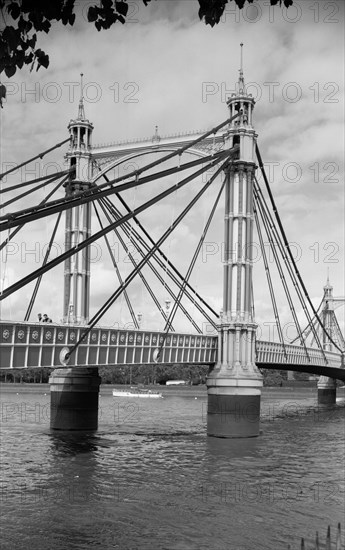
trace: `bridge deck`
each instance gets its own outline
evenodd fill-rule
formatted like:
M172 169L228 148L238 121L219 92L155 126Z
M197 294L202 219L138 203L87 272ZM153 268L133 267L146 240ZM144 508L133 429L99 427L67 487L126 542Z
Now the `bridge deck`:
M64 347L72 347L80 337L86 327L64 324L40 323L0 321L0 369L39 367L60 367L60 354ZM157 331L135 330L127 330L103 327L93 329L71 358L71 364L85 366L151 364L155 363L155 352L163 341L163 334ZM261 367L303 371L334 376L345 379L344 357L338 353L326 352L326 361L321 349L307 348L307 355L304 347L267 341L256 341L256 363ZM204 364L214 365L217 360L218 336L175 333L171 333L166 336L159 363L163 364L184 363L191 365Z
M61 365L59 359L60 353L64 347L72 347L80 337L85 327L49 324L0 322L0 368L53 367ZM141 330L120 330L102 327L92 329L84 342L78 347L75 354L71 359L71 363L79 365L110 365L133 364L151 364L155 362L153 356L163 339L162 335L158 332ZM173 333L167 335L162 352L161 363L212 364L216 362L217 350L217 337Z

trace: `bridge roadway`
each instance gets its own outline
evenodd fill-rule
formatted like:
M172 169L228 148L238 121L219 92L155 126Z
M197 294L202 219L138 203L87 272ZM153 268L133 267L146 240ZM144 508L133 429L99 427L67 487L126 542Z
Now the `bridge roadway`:
M85 327L81 326L62 324L0 321L0 365L2 369L37 367L61 367L60 354L64 347L72 347L80 337ZM92 329L85 341L77 349L70 363L82 366L91 366L149 364L155 364L155 352L163 341L162 333L155 331L101 327ZM303 346L264 341L256 341L256 363L259 368L266 368L307 372L339 379L345 381L345 372L344 357L338 353L325 352L327 363L322 352L315 348L307 348L308 357ZM218 335L201 335L178 333L169 333L166 338L159 363L163 364L184 363L192 365L201 364L213 365L217 362Z

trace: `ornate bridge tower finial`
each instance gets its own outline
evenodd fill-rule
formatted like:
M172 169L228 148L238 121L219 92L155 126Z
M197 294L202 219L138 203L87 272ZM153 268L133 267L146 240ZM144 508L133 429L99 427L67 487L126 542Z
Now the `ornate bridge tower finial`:
M155 133L152 138L152 142L160 142L161 139L158 132L158 125L155 125Z
M80 97L78 109L78 120L85 120L85 115L83 97L83 73L80 73L81 80L80 85Z
M66 189L66 196L72 196L81 191L89 189L92 178L92 164L91 141L93 125L85 116L83 90L83 73L80 74L80 95L77 118L70 121L68 127L71 139L69 148L66 157L70 170L69 179L65 185ZM77 254L66 260L64 272L64 303L63 318L65 323L77 324L84 324L88 321L89 315L90 271L90 258L88 250L83 253ZM65 251L69 250L83 240L89 237L91 233L91 203L86 203L66 211L65 240Z
M241 94L245 92L245 86L243 72L243 43L241 42L240 46L241 48L240 53L240 57L239 82L239 93L241 93Z

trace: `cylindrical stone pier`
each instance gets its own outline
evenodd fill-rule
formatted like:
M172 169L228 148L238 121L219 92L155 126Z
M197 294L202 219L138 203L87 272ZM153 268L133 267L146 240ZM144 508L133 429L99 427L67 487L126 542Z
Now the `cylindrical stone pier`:
M98 426L98 413L99 389L101 378L98 374L98 368L72 367L66 368L59 368L53 371L49 379L51 400L50 417L50 425L51 429L60 430L97 430Z
M207 380L208 392L207 435L210 436L224 438L245 438L258 436L260 432L260 406L262 381L260 373L257 379L254 374L253 379L229 378L228 374L226 379L221 372L215 373L213 371Z
M318 404L331 405L336 403L336 380L325 376L320 376L317 386L318 388Z

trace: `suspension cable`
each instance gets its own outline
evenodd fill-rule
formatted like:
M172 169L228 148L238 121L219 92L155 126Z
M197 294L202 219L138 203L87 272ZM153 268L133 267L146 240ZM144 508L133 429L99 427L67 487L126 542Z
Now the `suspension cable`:
M225 177L224 180L218 193L208 218L197 246L189 266L185 277L178 294L177 301L175 302L171 311L165 327L163 337L158 350L157 359L159 358L160 354L165 342L168 332L173 321L179 305L185 290L186 284L190 277L194 268L197 259L211 223L220 198L224 188L226 181Z
M277 326L280 341L283 346L285 358L287 354L283 334L276 302L272 281L271 275L268 263L261 230L260 223L258 217L258 213L256 208L255 201L254 202L253 209L255 221L261 249L263 256L264 266L270 293L275 319Z
M35 302L42 278L42 275L37 278L33 293L28 306L24 319L24 321L28 321L32 312L33 306ZM62 214L61 211L58 215L47 249L45 255L43 262L43 267L47 263L50 253L53 242L58 228Z
M258 194L257 185L255 185L255 179L254 182L254 199L256 200L256 204L260 213L263 224L270 243L273 254L283 286L294 321L296 327L298 332L301 344L304 346L307 357L309 358L308 350L302 336L302 332L291 297L280 261L279 257L276 250L272 232L272 226L270 226L268 218L263 208L263 205Z
M75 350L86 337L87 335L120 295L125 287L129 284L151 257L158 246L160 246L191 209L207 189L218 175L225 167L228 162L227 158L211 177L202 189L197 194L176 219L173 224L169 227L146 256L127 277L123 285L117 289L103 305L98 312L91 320L88 328L83 333L79 339L66 355L66 358L70 357ZM181 182L177 185L181 185ZM173 186L174 189L177 186Z
M183 276L175 266L171 262L162 250L158 247L157 251L163 259L176 274L183 281ZM219 314L207 303L189 283L187 283L187 287L191 290L200 301L205 306L212 312L212 314L219 318ZM155 242L142 224L136 216L133 216L133 219L144 234L151 244L155 245ZM121 195L116 193L117 197L125 208L127 212L131 212L129 207ZM155 253L154 258L159 264L159 259ZM109 181L105 173L103 175L104 178ZM137 232L136 239L141 238ZM111 202L109 198L106 199ZM169 276L172 278L172 275Z
M343 346L343 354L345 351L345 340L343 334L341 330L336 316L333 310L333 314L332 319L335 326L337 332L337 336L339 340L339 342L341 342Z
M113 253L108 239L107 235L104 235L104 237L108 250L110 256L114 267L116 271L117 277L121 285L123 282L123 280ZM139 329L139 325L134 311L127 292L125 289L124 294L125 299L130 313L136 329ZM102 230L104 228L97 208L94 202L93 205L99 224Z
M60 147L64 144L70 141L70 137L58 143L54 146L46 150L34 157L16 166L1 174L0 173L0 178L1 180L4 176L9 174L27 164L39 158L41 159L48 153Z
M68 178L68 174L58 184L45 198L39 205L43 204L48 201L51 196L63 185ZM11 239L25 226L25 224L21 224L23 225L18 226L7 238L0 246L0 251L4 248Z
M178 168L174 167L139 179L135 179L123 184L103 190L95 186L84 192L79 193L47 203L40 208L37 206L3 216L0 216L0 220L7 220L0 224L0 231L4 230L22 223L38 219L54 213L78 206L91 201L96 198L107 196L116 192L120 192L131 188L138 185L141 185L172 174L179 170L186 170L210 160L212 157L210 156L205 159L198 159L184 164ZM228 155L227 151L214 155L212 161L219 162Z
M287 250L293 267L297 276L299 282L307 300L311 309L313 313L316 317L324 332L335 347L341 352L343 352L332 339L328 333L323 325L321 320L311 300L298 269L294 258L292 253L284 230L282 225L278 211L276 207L275 203L269 184L264 167L261 156L260 152L256 144L256 152L259 164L263 177L269 197L271 202L272 208L276 218L284 243L285 247Z
M169 227L156 244L146 255L132 272L127 276L124 284L115 291L100 309L97 314L96 313L89 323L95 325L114 302L133 279L136 275L146 264L153 254L157 247L163 243L182 220L203 194L222 170L228 162L228 158L217 170L204 186L192 200L183 211ZM177 187L179 183L174 186Z
M308 338L309 335L312 330L310 324L307 324L305 328L303 329L302 334L305 334L304 339ZM319 312L323 302L324 297L323 297L317 309L318 314ZM312 321L311 321L314 326L317 320L315 316L313 316ZM290 341L290 344L292 344L299 338L297 337ZM324 295L325 297L325 292Z
M165 282L162 276L154 266L150 260L145 264L148 265L159 281L166 289L174 301L176 300L176 296L172 289ZM148 283L143 277L141 270L139 274L143 279L143 281L150 295L153 299L160 313L165 321L166 321L168 317L162 307L155 294ZM145 251L140 247L139 243L130 237L128 228L128 224L123 224L122 229L126 236L130 239L132 243L140 254L142 258L145 258ZM202 331L198 325L194 321L188 312L181 303L181 309L186 317L191 323L196 330L197 330L201 335ZM150 250L149 246L145 244L146 252L149 252ZM138 265L132 256L132 262L134 266ZM117 233L118 238L121 239L122 246L124 246L121 236ZM108 205L108 207L112 212L111 206ZM174 330L173 326L172 328L173 332ZM133 235L135 236L135 232Z
M143 249L147 252L151 249L145 241L133 228L133 234L137 241L132 241L134 245L143 258L146 255ZM216 325L203 308L196 302L194 297L185 289L185 296L194 304L200 312L215 329ZM170 269L166 271L175 285L179 288L181 287L181 283ZM158 264L160 268L164 271L166 266L163 261L155 252L152 257ZM148 265L162 284L164 284L164 280L154 266L149 260ZM108 203L110 208L115 212L117 216L121 215L109 198L104 199ZM188 314L187 310L183 310L184 313L199 333L203 333L202 332L197 325L193 323L192 317ZM129 233L128 226L128 221L121 227L128 237ZM167 284L166 286L171 297L175 300L176 296ZM166 316L162 311L161 306L158 302L162 315L166 321ZM152 240L153 246L156 242ZM139 243L144 248L140 248ZM183 279L182 274L181 277Z
M156 296L142 272L141 271L138 273L144 285L148 292L161 315L166 319L166 317ZM118 219L119 215L113 212L112 204L108 205L109 199L100 199L100 205L109 223L111 223L111 219L116 219ZM138 265L137 264L133 256L129 251L129 250L117 229L114 230L114 231L120 243L126 252L134 267ZM127 237L130 238L129 233L127 229L127 224L123 224L122 229ZM143 257L146 255L138 248L137 248ZM134 239L132 243L136 246ZM148 266L150 263L148 261ZM111 218L110 215L113 217Z
M325 361L328 362L316 330L312 323L312 320L306 304L301 290L296 279L294 272L285 251L286 247L285 248L275 225L267 204L257 181L255 181L256 191L259 198L259 201L262 206L264 214L267 218L270 229L275 237L277 244L296 292L301 305L307 320L313 331L313 334L318 346L322 351ZM300 338L303 339L302 332L300 332ZM301 331L299 324L299 331Z
M67 170L61 171L54 174L47 174L46 176L42 176L16 185L11 186L4 189L0 189L0 194L3 194L32 184L35 183L45 180L54 176L56 176L56 180L59 177L63 176L70 173L73 170L69 169Z
M13 203L21 199L30 194L35 192L49 184L52 183L61 177L61 173L59 173L50 178L48 181L44 181L38 185L27 191L10 199L6 202L2 204L1 208L4 208ZM63 172L64 175L67 172Z
M129 213L102 230L89 237L48 263L44 266L34 271L16 283L15 283L2 292L0 296L0 300L4 299L30 282L35 279L40 275L55 267L68 258L77 253L97 240L101 237L132 218L135 215L137 215L169 195L175 191L177 185L174 185L169 188L140 206L133 212ZM220 162L220 158L218 157L191 175L187 177L178 184L178 189L184 186L188 183Z

